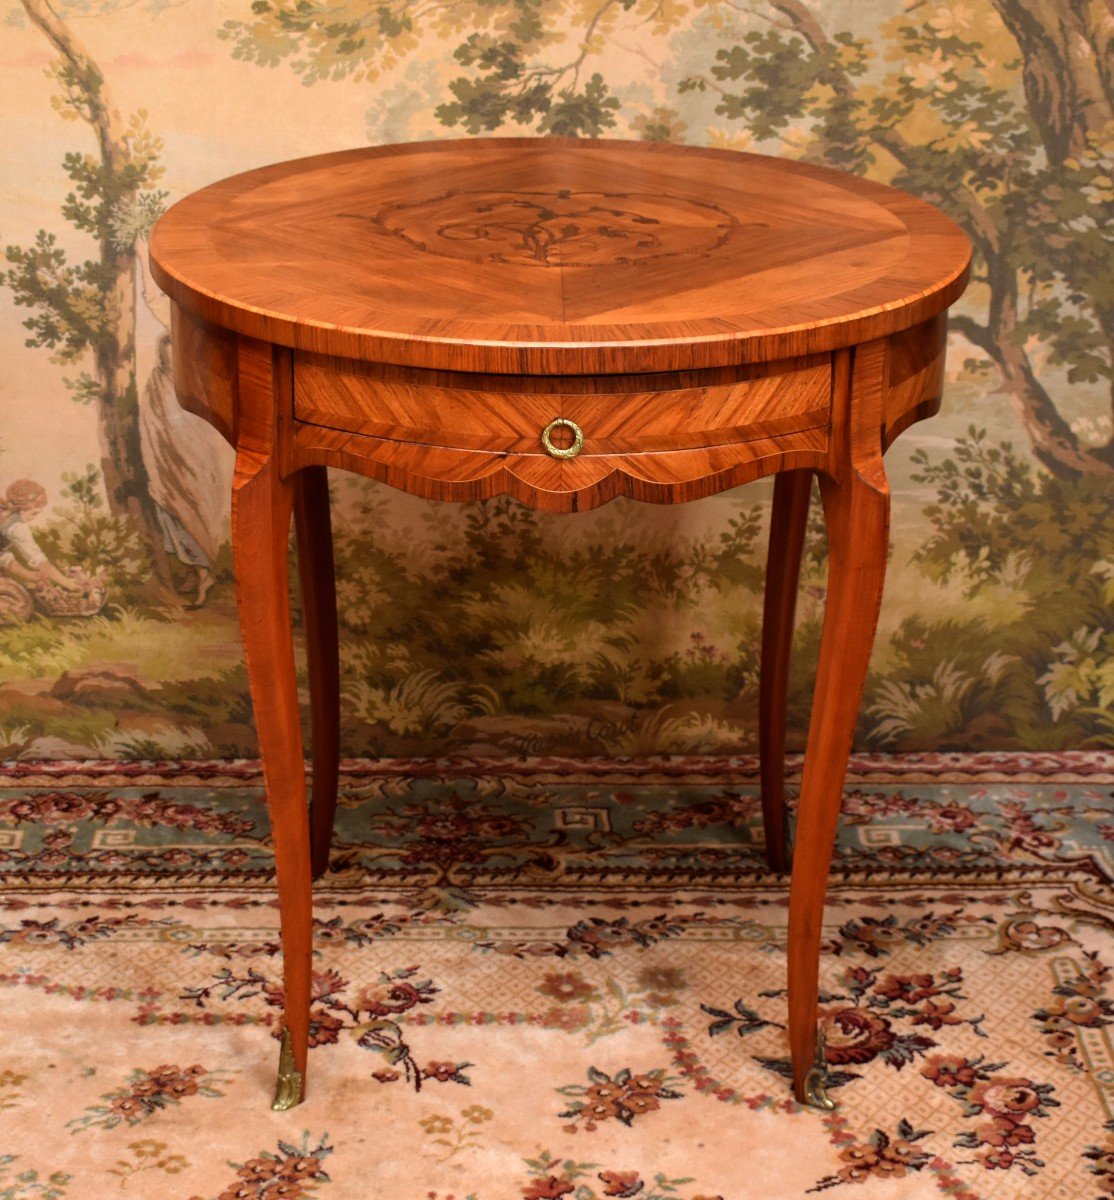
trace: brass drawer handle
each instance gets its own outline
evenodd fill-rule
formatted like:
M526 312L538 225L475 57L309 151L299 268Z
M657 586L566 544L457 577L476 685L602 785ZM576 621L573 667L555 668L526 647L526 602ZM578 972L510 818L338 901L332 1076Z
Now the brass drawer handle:
M571 459L577 456L583 448L584 442L583 430L574 422L565 418L556 418L543 431L541 435L541 441L547 453L558 459ZM574 439L570 446L563 448L554 445L551 439L552 432L559 428L566 428L572 431Z

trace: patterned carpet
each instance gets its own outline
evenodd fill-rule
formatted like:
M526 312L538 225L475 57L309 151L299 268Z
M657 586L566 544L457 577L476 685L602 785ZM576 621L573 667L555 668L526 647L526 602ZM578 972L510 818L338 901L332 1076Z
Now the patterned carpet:
M243 763L11 764L0 774L0 981L6 1042L0 1066L0 1200L99 1200L111 1196L190 1200L603 1200L775 1200L825 1193L870 1200L948 1196L962 1200L1096 1200L1114 1195L1114 803L1114 755L1100 753L856 758L851 769L826 927L822 1001L837 1112L802 1111L788 1098L784 1000L786 887L762 865L754 760L346 763L333 869L318 888L316 1006L307 1102L285 1115L268 1109L277 1055L277 912L270 884L270 843L257 766Z

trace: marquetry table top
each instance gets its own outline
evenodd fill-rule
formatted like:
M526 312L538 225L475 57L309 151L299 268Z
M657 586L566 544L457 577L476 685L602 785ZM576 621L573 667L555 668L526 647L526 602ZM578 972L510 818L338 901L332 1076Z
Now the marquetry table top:
M970 247L961 230L938 210L902 192L824 168L764 156L658 143L549 139L467 139L361 149L281 163L225 179L180 201L159 221L151 243L154 276L172 299L201 318L244 335L300 349L395 364L468 371L574 373L678 370L775 359L836 349L905 329L943 311L964 290Z
M182 406L212 422L237 448L231 528L237 599L273 828L281 912L284 1002L275 1108L297 1105L304 1095L313 993L312 880L327 871L339 775L339 655L327 468L354 471L431 500L471 501L504 494L548 512L577 512L620 496L673 505L774 474L759 693L762 810L770 868L787 868L783 751L795 600L814 474L819 477L829 548L828 587L794 837L788 925L788 1034L796 1099L830 1109L817 983L823 904L847 759L878 617L888 546L889 496L881 454L903 428L938 411L944 375L947 309L966 285L970 244L948 217L906 194L848 175L767 157L660 144L529 139L486 139L402 145L320 156L240 174L187 197L161 218L150 239L153 274L172 298L174 384ZM289 597L288 542L292 515L297 537L313 739L313 795L308 805Z

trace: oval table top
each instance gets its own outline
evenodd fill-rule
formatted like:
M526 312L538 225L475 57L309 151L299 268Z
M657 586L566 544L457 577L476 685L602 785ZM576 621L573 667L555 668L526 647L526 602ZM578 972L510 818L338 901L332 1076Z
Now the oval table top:
M912 326L946 309L965 287L971 248L961 229L939 211L907 194L845 173L768 156L661 143L552 139L487 138L414 143L345 151L281 163L222 180L177 202L159 221L151 237L152 273L173 300L203 320L264 341L348 358L460 371L565 374L686 370L791 357L853 345Z

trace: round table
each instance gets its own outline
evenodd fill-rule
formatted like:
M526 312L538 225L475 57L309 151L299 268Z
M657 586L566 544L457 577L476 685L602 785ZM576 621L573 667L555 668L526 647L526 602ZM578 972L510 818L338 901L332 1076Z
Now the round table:
M173 206L151 235L151 270L173 302L173 361L180 403L210 422L236 447L232 531L238 607L271 813L281 912L285 1007L275 1108L289 1108L304 1095L310 1005L312 881L327 868L338 776L338 641L326 467L355 471L429 499L467 501L505 493L542 510L570 513L622 496L671 505L775 474L764 615L760 696L761 795L769 864L786 868L783 768L788 664L798 575L812 479L818 477L829 542L829 580L792 857L788 946L789 1039L798 1100L830 1108L818 1014L818 962L824 899L846 765L879 610L888 545L889 494L881 455L906 425L935 413L941 397L947 308L965 289L971 249L963 232L938 210L904 193L842 173L776 158L667 144L549 139L471 139L367 148L268 166L211 185ZM313 799L307 793L290 619L287 543L293 513L303 598L312 713Z

